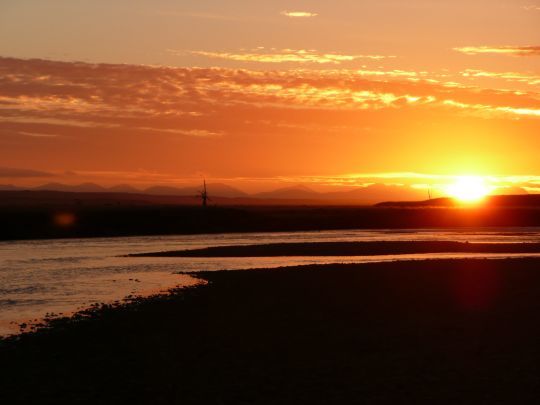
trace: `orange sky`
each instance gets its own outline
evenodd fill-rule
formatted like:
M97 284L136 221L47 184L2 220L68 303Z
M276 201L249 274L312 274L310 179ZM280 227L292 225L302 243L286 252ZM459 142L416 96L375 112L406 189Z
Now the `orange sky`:
M181 185L198 182L202 176L253 192L301 182L321 189L377 183L440 187L461 174L484 174L495 187L519 186L530 192L540 192L540 1L429 0L324 1L114 1L37 1L22 0L0 5L0 184L36 185L51 181L75 184L90 181L106 185L128 183L141 186L153 184Z

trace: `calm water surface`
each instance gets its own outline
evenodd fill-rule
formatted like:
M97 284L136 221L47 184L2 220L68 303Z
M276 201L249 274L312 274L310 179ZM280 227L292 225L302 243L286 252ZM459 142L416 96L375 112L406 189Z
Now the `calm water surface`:
M414 259L454 258L463 257L515 257L532 256L524 254L414 254L394 256L313 257L233 258L134 258L120 257L127 254L169 250L194 249L215 246L227 246L259 243L349 241L460 241L492 243L503 243L540 242L540 228L507 228L500 229L436 230L358 230L307 232L134 237L0 242L0 336L19 331L18 323L43 318L47 313L68 314L97 302L111 302L122 299L129 295L147 295L178 286L194 285L198 280L177 272L188 272L277 267L295 265L335 263L359 263Z

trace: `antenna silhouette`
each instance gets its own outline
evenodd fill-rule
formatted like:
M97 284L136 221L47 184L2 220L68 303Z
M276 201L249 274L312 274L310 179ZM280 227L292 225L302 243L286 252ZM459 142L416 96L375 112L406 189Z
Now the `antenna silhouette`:
M204 207L206 207L208 202L211 200L208 195L205 179L203 179L203 188L199 193L200 198L201 198L203 208Z
M432 193L431 188L428 188L428 199L431 200L432 198Z

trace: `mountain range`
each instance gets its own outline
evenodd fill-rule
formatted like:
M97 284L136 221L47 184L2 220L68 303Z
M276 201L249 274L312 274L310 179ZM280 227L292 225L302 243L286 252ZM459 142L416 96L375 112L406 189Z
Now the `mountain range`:
M319 192L303 185L280 188L272 191L249 194L228 185L219 183L209 183L207 187L210 197L216 197L240 199L248 198L270 200L323 200L328 202L335 201L358 201L364 203L373 203L392 199L409 200L425 199L425 195L423 191L404 186L393 186L377 184L346 191L324 192ZM143 189L138 189L130 185L124 184L111 187L106 187L93 183L85 183L77 185L70 185L58 183L49 183L33 188L24 188L11 185L0 185L0 190L18 191L22 190L72 192L83 193L127 193L166 196L176 196L195 197L200 193L200 187L194 186L184 187L154 186Z
M222 183L208 183L207 189L211 199L233 199L243 204L256 203L263 201L268 201L272 204L281 202L309 204L313 203L336 204L374 204L385 201L422 201L427 199L426 191L408 186L375 184L343 191L323 192L316 191L304 185L299 185L281 188L271 191L248 194L238 189ZM106 187L93 183L84 183L76 185L70 185L59 183L48 183L37 187L27 188L10 185L0 185L0 191L50 191L80 193L132 194L155 196L188 197L197 197L202 189L197 186L180 187L162 186L155 186L139 189L127 184L122 184L111 187Z

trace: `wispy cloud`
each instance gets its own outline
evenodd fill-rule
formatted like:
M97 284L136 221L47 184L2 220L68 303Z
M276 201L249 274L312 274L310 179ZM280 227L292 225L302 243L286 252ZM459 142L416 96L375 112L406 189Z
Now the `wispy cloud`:
M468 55L491 54L511 56L540 56L540 46L472 46L465 47L461 47L453 48L454 50Z
M305 11L282 11L281 14L287 17L294 18L309 18L318 16L318 13L311 12Z
M242 134L290 134L337 133L366 132L364 127L376 127L378 122L387 122L393 118L410 119L411 114L443 114L446 118L458 115L487 118L540 119L539 95L537 91L522 92L482 89L472 86L449 86L443 81L430 80L426 72L401 71L315 70L257 71L241 69L211 68L178 68L150 66L95 64L0 58L0 135L11 142L36 141L38 137L48 137L47 142L73 142L80 137L91 140L104 136L121 139L133 136L149 138L190 139L193 143ZM501 78L515 78L521 80L521 76L469 70L467 74Z
M522 9L529 11L540 11L540 5L526 5L522 6Z
M183 129L165 128L141 127L135 128L136 129L146 131L154 131L162 133L166 133L186 136L195 137L216 137L223 136L225 133L218 131L212 131L201 129L191 129L187 130Z
M28 169L4 167L0 167L0 178L35 178L50 177L54 175L48 172Z
M382 143L396 149L395 156L413 156L425 131L434 135L452 158L468 148L471 137L483 137L485 146L491 142L491 133L498 131L522 136L524 145L533 145L540 123L540 94L537 87L526 84L535 80L532 74L481 71L443 72L438 77L424 71L381 69L342 69L332 64L330 69L303 68L266 70L215 68L178 68L174 67L33 60L0 57L0 153L4 166L17 167L20 163L36 161L45 153L48 159L73 170L101 167L108 170L143 167L162 172L173 170L180 175L191 175L194 169L213 171L223 177L245 176L245 172L256 177L288 176L336 172L321 167L319 155L315 156L303 146L314 141L329 150L351 151L355 162L338 170L355 170L360 160L365 172L378 170ZM370 183L423 185L439 181L420 174L386 173L320 178L321 185L363 186ZM0 175L21 178L23 182L40 182L40 174L0 170ZM498 85L507 80L528 80L520 91L499 89ZM388 166L388 171L408 167L419 171L429 165L407 166L409 159ZM258 168L269 167L273 155L294 156L281 159L270 172ZM422 153L438 165L443 153ZM515 150L534 159L534 148L519 149L519 144ZM470 85L450 86L446 82L460 78ZM480 88L473 85L480 80L497 86ZM89 174L88 181L106 177L102 174ZM28 159L18 159L16 155L21 150L28 154ZM440 123L432 127L421 127L421 122ZM159 177L145 179L150 182L167 181ZM366 139L372 139L375 143L372 149ZM133 182L143 181L135 173ZM80 158L81 167L72 166ZM126 158L122 164L109 164ZM294 178L295 183L309 180ZM238 161L247 162L239 169Z
M18 133L21 135L36 138L55 138L59 136L57 134L45 133L37 132L33 132L19 131Z
M191 51L192 54L213 58L223 59L246 62L273 63L330 64L340 64L345 62L349 62L361 59L380 60L388 58L394 58L394 56L376 55L352 55L344 54L319 52L315 50L276 49L275 48L267 49L263 47L259 47L248 51L240 52L222 52L200 51ZM171 53L175 53L181 55L182 51L168 50Z
M486 71L474 69L466 69L465 71L461 72L461 76L469 78L480 78L503 79L509 81L513 81L517 82L526 83L530 85L536 85L540 84L540 75L527 74L516 72L496 72Z
M476 112L481 115L487 117L499 116L502 114L507 114L514 117L519 116L540 117L540 109L536 108L513 107L509 106L497 106L486 104L475 104L459 102L451 99L443 100L443 104L472 112Z

